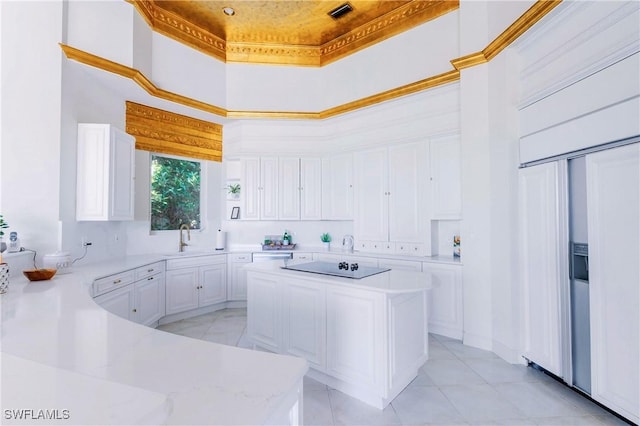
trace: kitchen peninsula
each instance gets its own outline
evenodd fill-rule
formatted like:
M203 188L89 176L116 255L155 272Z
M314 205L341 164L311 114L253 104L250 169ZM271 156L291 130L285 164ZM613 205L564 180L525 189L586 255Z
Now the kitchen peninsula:
M302 421L302 380L308 365L303 359L248 350L165 333L121 318L100 307L92 298L89 291L91 283L102 274L157 262L161 256L138 256L110 262L109 269L97 267L55 276L51 281L29 282L21 275L11 279L9 291L2 295L2 404L4 420L27 425L39 419L62 424L296 424Z
M428 358L427 296L431 285L431 274L404 270L389 270L359 279L324 275L281 268L281 262L247 264L247 336L253 344L277 353L300 356L306 359L310 366L309 376L379 409L383 409L416 377L418 369Z

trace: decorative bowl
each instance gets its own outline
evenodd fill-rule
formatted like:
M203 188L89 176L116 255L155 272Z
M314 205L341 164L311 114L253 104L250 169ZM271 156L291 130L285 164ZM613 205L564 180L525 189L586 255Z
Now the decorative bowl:
M48 280L52 278L56 273L58 269L35 269L33 270L24 270L23 273L30 281L35 281Z

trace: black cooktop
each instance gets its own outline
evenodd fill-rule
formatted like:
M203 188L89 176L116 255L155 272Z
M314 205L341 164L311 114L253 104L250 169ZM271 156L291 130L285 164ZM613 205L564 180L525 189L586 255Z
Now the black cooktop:
M359 279L385 272L390 271L390 268L383 268L367 266L360 266L356 263L338 262L314 261L314 262L294 264L284 266L281 268L292 270L311 273L349 278L354 279Z

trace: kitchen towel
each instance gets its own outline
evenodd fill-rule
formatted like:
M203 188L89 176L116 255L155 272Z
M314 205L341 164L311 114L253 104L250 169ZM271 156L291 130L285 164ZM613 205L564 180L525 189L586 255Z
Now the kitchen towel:
M226 237L226 232L222 231L219 228L216 235L216 250L223 250L225 249Z

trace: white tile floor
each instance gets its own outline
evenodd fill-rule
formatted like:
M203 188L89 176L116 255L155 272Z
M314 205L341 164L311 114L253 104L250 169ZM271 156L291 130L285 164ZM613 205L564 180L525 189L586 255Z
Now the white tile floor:
M430 338L430 358L420 370L417 378L384 410L378 410L309 378L304 380L304 424L309 425L602 425L624 425L623 421L539 371L519 365L511 365L489 352L462 345L459 341L432 334ZM246 339L246 309L227 309L159 326L159 330L218 343L248 348L252 347Z

